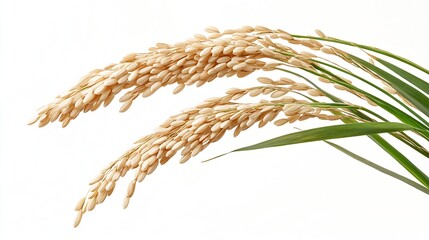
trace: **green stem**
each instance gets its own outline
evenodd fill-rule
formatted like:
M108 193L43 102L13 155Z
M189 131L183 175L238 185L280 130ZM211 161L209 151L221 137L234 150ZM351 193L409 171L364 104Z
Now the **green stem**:
M424 156L428 158L429 158L429 153L427 149L425 148L412 138L410 136L403 132L399 132L397 133L391 133L391 135L411 147Z
M397 179L397 180L401 181L418 190L424 193L429 194L429 189L414 181L406 177L394 172L364 158L330 141L323 141L326 143L330 145L340 151L344 153L358 161L378 171Z
M391 133L392 137L393 136L421 154L429 158L429 153L426 148L425 148L412 138L406 134L402 132L398 133ZM334 102L339 103L343 103L345 102L341 99L331 94L320 87L312 81L306 77L300 74L286 69L280 68L276 68L276 69L296 76L303 79L318 90L320 91ZM366 111L376 117L383 121L388 122L388 120L372 111L368 109L365 108L361 110ZM344 119L342 121L346 123L355 123L356 121L352 119L348 120ZM358 117L359 116L364 114L360 112L356 110L352 112L356 114L359 113ZM318 102L317 100L313 99L312 98L313 101Z
M429 189L429 178L418 168L409 160L380 136L378 135L371 135L370 138L375 142L397 161L418 180L426 187ZM354 90L358 91L368 96L372 96L372 95L350 84L346 84L338 79L337 82L342 85L346 85L346 87L350 87L355 88ZM421 152L419 148L406 143L408 142L404 139L399 139L417 151ZM317 70L324 72L330 76L336 77L337 76L322 68ZM353 119L341 119L345 123L354 123L357 121ZM318 76L325 77L317 72L311 71L307 69L302 69L304 70ZM389 105L391 104L386 103L386 106L390 106L394 109L396 107ZM395 111L388 111L396 116ZM339 100L337 99L332 99L334 102ZM416 121L418 126L422 124ZM374 100L378 100L374 95ZM380 98L379 101L384 102ZM308 78L307 80L311 82ZM334 83L336 81L333 79ZM415 120L409 116L411 119ZM399 109L396 110L400 111Z
M360 48L364 49L381 54L387 56L414 67L426 73L427 74L429 74L429 70L407 59L392 53L388 51L373 47L356 43L339 39L329 37L327 38L322 38L313 36L295 35L291 35L292 37L297 38L301 38L318 40L322 41L333 42Z
M428 127L429 127L429 122L428 122L422 117L405 104L401 101L396 98L391 94L387 92L383 89L379 87L367 80L351 72L342 69L338 67L321 61L316 60L312 60L318 63L332 68L347 74L356 78L362 81L378 90L386 95L390 98L392 99L399 104L416 117L423 123Z
M325 73L330 77L329 79L335 83L351 89L363 94L387 111L396 117L403 122L420 129L427 129L427 127L406 113L392 105L381 99L355 86L345 82L340 78L331 72L319 66L315 66L315 68L325 74L323 74L313 71L306 69L302 69L317 76L326 78ZM429 140L429 132L425 131L422 131L418 133L427 140Z
M403 107L415 116L427 126L420 126L428 129L429 125L429 122L428 122L422 117L401 101L399 100L383 89L374 84L367 80L347 70L328 63L314 59L312 59L312 61L323 65L334 69L347 74L355 78L360 80L381 92L388 96L388 97L392 99ZM275 51L278 53L288 56L295 56L296 58L296 55L281 51ZM315 68L319 67L318 66L314 64L311 65ZM338 79L342 81L343 80L337 77ZM329 73L333 75L333 74L329 72Z
M400 152L394 147L388 143L385 139L378 135L370 135L369 137L373 139L376 143L388 153L395 159L409 172L427 188L429 189L429 177L426 175L409 160Z

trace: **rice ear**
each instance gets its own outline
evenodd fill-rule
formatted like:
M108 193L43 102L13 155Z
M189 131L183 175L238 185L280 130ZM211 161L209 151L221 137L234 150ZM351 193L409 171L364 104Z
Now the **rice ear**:
M318 37L294 35L280 29L275 30L262 26L244 26L240 28L221 31L215 27L210 26L205 29L208 35L198 34L186 41L174 44L158 43L144 53L132 53L127 55L119 62L91 72L83 77L79 83L47 105L39 109L35 118L28 125L38 123L39 127L43 127L52 122L59 121L65 127L82 112L96 111L102 104L107 107L120 92L128 91L118 100L123 103L119 111L126 112L138 96L149 97L160 89L169 85L176 85L172 94L183 92L184 88L193 85L199 87L218 78L227 77L243 78L259 70L268 71L279 70L290 74L277 80L267 77L255 77L260 85L247 88L233 88L228 90L224 96L207 99L203 102L170 117L153 132L136 141L133 147L109 165L91 181L87 194L79 200L75 208L77 214L74 224L75 228L80 224L83 214L93 210L113 193L118 180L133 170L134 178L128 186L122 207L127 208L131 198L135 193L136 183L142 181L160 166L166 163L177 154L181 155L178 161L184 163L195 157L211 144L221 139L228 131L232 131L234 137L255 125L261 128L272 122L276 126L312 119L331 121L341 120L346 123L361 121L376 121L365 115L368 111L380 119L384 119L358 104L353 104L329 94L312 80L319 78L321 83L337 91L357 97L360 103L377 106L380 101L370 97L358 88L352 82L321 67L330 64L328 57L339 57L346 63L356 67L356 63L346 57L346 53L334 46L326 46L320 43L336 39L328 37L320 30L315 31ZM420 146L404 136L400 135L405 142L411 146ZM388 85L383 88L390 94L397 94L393 87ZM303 70L314 78L305 77L297 72ZM336 70L351 73L339 65ZM294 47L304 48L308 51L296 51ZM324 102L319 99L327 99L332 100ZM408 99L402 99L406 104ZM373 73L373 77L380 78Z

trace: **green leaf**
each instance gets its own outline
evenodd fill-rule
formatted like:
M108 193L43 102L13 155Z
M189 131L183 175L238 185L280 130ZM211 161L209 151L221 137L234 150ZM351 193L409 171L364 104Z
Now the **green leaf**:
M417 127L421 127L425 128L429 126L429 122L408 106L402 101L395 97L391 94L369 81L353 73L338 67L331 64L326 63L322 61L314 60L316 62L322 65L325 65L329 67L339 71L347 74L361 81L362 81L378 90L396 102L401 106L418 118L418 119L427 126L419 125L415 125L413 120L410 121L411 116L409 117L405 116L408 114L401 114L402 111L393 109L389 106L387 110L385 107L389 104L387 102L383 101L379 98L377 98L359 88L354 87L354 90L360 92L375 102L380 106L384 108L391 113L396 116L401 120L410 124ZM336 75L317 66L313 66L319 69L330 76L336 77ZM406 121L402 119L408 118ZM353 87L353 85L347 87Z
M379 122L368 122L366 123L355 123L329 126L306 130L285 135L242 148L236 149L232 151L204 161L205 162L209 161L233 152L253 150L265 148L282 146L301 143L324 140L358 136L368 135L382 148L388 153L427 188L429 189L429 177L426 175L398 150L377 134L381 133L398 132L409 130L415 130L419 131L421 130L401 123Z
M369 99L399 119L400 121L418 128L428 128L426 126L409 115L393 105L374 95L364 90L353 85L343 81L340 77L324 68L319 66L313 66L318 70L323 73L317 73L319 72L308 70L304 70L317 76L318 76L330 79L333 82L351 89L361 93ZM366 118L359 112L353 112L362 119L371 120ZM429 132L421 132L425 137L425 138L429 139ZM429 126L429 125L421 116L417 114L420 120Z
M377 122L368 122L366 123L358 123L346 124L323 127L292 133L242 148L237 149L231 152L244 151L295 144L315 141L341 138L357 136L368 135L375 140L377 144L381 147L394 158L408 171L426 187L429 188L429 177L417 167L407 158L400 152L380 136L377 133L398 132L409 130L419 130L403 123Z
M325 141L326 143L340 151L360 162L376 170L394 178L405 183L414 188L424 193L429 195L429 189L426 188L420 184L408 178L390 170L383 167L369 160L338 145L334 143L329 141Z
M413 139L404 133L403 132L399 133L395 132L396 133L390 133L395 137L423 155L429 158L429 152L424 147L419 144ZM316 84L312 81L304 76L289 70L281 68L277 68L277 69L294 75L303 79L320 91L334 102L339 103L345 103L343 100L336 97L323 89ZM397 99L390 94L386 92L387 95L400 104L409 111L411 112L421 120L425 122L421 117L402 102ZM361 107L361 110L367 112L383 121L388 122L388 120L376 113L366 108ZM367 82L366 80L354 74L348 72L329 64L327 65L332 67L340 71L343 71L365 82ZM371 119L359 111L353 110L352 108L352 112L362 118L367 119ZM357 123L357 121L352 119L341 119L345 123ZM317 100L311 99L310 101L314 102L318 102ZM320 61L315 61L321 64L326 64ZM401 111L392 111L397 114ZM419 126L425 128L424 124ZM331 112L335 114L332 110ZM383 91L383 89L380 90Z
M429 98L419 91L391 74L387 72L360 58L350 54L347 55L358 64L370 70L378 75L383 78L386 82L390 83L391 87L393 88L400 94L410 102L418 109L424 114L429 117Z
M372 58L379 62L383 65L397 74L415 86L422 91L428 94L429 94L429 83L418 77L408 72L403 69L388 62L387 61L372 55L370 55Z
M400 123L382 122L370 122L366 123L358 123L329 126L306 130L285 135L245 147L234 150L234 152L252 150L264 148L281 146L316 141L350 137L368 135L391 132L396 132L410 130L415 130L415 128L405 124Z
M408 130L416 130L416 128L401 123L381 122L369 122L367 123L354 123L329 126L306 130L285 135L265 141L249 146L233 150L233 151L220 155L204 161L203 162L209 161L233 152L253 150L265 148L289 145L308 142L341 138L375 134L391 132L398 132Z
M329 37L325 38L310 36L297 35L293 34L292 37L296 38L313 39L321 41L325 41L337 43L351 46L356 47L362 49L364 49L384 55L402 62L422 71L427 74L429 74L429 70L405 58L397 55L385 50L374 47L361 44L336 38Z
M379 135L371 135L370 138L371 138L384 150L388 153L409 172L427 188L429 189L429 177L422 171L416 166L404 155L396 148L389 143Z

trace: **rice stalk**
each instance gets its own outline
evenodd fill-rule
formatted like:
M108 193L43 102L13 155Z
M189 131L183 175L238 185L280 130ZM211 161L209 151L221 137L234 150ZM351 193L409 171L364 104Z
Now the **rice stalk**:
M230 88L223 96L211 98L195 106L170 117L154 132L139 139L130 149L100 172L90 183L90 188L85 196L79 200L75 208L77 215L74 226L78 226L84 213L91 211L113 193L118 180L132 170L135 176L129 184L123 203L124 209L128 206L137 184L176 155L180 155L179 163L184 163L220 139L230 130L235 136L255 125L261 128L272 122L276 127L310 119L337 121L340 125L317 128L289 134L253 145L234 150L239 151L339 138L366 135L378 145L415 177L418 183L364 160L365 164L421 190L429 188L429 179L424 172L378 133L388 133L422 156L428 158L429 152L425 145L429 141L428 100L428 82L389 62L393 59L428 74L428 70L413 62L384 50L331 37L319 30L315 31L317 36L294 35L280 29L272 29L261 26L245 26L240 28L221 31L215 27L205 28L206 34L197 34L185 41L173 44L159 43L144 53L133 53L126 56L119 62L90 72L82 78L80 82L39 110L30 124L38 123L40 128L59 120L64 128L82 112L95 111L102 105L107 107L119 93L123 93L119 100L123 103L119 112L126 112L138 97L149 97L162 87L175 84L174 94L178 94L186 87L193 85L199 87L219 78L230 77L244 78L256 71L280 71L286 76L274 80L268 77L248 78L260 84L249 88ZM342 48L341 44L351 46L370 57L368 61ZM362 161L356 154L335 145L336 149ZM385 68L377 67L380 62ZM412 131L412 136L404 131Z

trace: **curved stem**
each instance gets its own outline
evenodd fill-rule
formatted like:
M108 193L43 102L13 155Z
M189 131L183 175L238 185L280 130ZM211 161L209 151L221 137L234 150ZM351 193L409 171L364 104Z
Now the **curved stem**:
M403 122L411 125L420 129L427 129L427 127L406 113L396 107L377 97L351 84L345 82L340 78L331 72L319 66L314 66L317 70L322 72L324 74L306 69L302 69L317 76L327 78L328 75L329 79L335 83L351 89L363 94L369 98L372 101L379 105L384 109ZM429 132L423 130L421 135L426 139L429 140Z
M414 68L418 69L427 74L429 74L429 70L405 58L397 55L385 50L377 48L352 42L330 37L324 38L312 36L296 35L291 35L292 37L297 38L301 38L318 40L322 41L333 42L351 46L361 48L387 56L414 67Z
M398 139L424 156L429 158L429 154L428 150L421 145L415 140L414 139L403 132L398 132L400 133L391 133L391 135ZM341 99L327 92L320 87L312 81L306 77L298 73L291 71L287 69L279 68L275 68L278 70L294 75L303 79L324 94L334 102L340 103L344 103L345 102ZM371 114L383 121L388 122L388 120L378 114L377 114L370 110L365 108L366 109L361 109ZM350 120L343 119L342 121L346 123L351 123L355 122L355 120L349 119ZM311 100L317 102L319 102L317 100L313 99ZM356 111L355 109L355 114L360 112Z
M429 122L427 121L413 110L401 101L399 100L383 89L374 84L367 80L351 72L342 69L330 64L322 62L323 61L313 60L316 62L332 68L336 70L340 71L356 78L362 81L378 90L383 93L406 109L408 111L415 116L426 125L429 127Z
M344 68L340 67L321 61L314 59L310 60L314 62L334 69L353 77L369 85L374 88L383 93L387 96L392 99L404 108L409 112L419 119L422 123L426 125L427 130L429 126L429 122L427 121L422 117L401 101L394 97L394 96L383 89L374 84L367 80L351 72ZM275 51L277 52L284 55L289 56L297 56L294 54L292 54L281 51ZM316 68L317 66L313 64L311 65Z
M330 145L340 151L344 153L358 161L374 169L392 177L407 184L412 187L424 193L429 194L429 189L414 181L408 178L390 170L383 167L350 151L330 141L323 141L326 143Z

